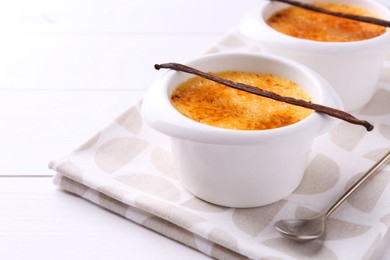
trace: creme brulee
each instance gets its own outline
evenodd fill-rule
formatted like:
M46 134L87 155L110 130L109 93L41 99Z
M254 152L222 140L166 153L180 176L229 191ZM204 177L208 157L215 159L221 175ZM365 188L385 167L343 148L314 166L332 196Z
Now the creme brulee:
M311 114L312 110L262 97L242 91L234 89L218 83L199 77L193 77L177 86L174 90L171 96L171 102L178 111L187 117L199 122L213 126L231 129L244 130L262 130L283 127L297 122L305 118ZM291 81L275 75L230 71L218 73L211 73L217 76L236 82L240 82L266 90L274 92L280 95L311 101L309 95L300 87L295 83Z
M317 41L328 42L344 42L365 40L379 36L385 32L385 27L338 17L308 10L296 7L290 7L274 13L267 21L267 24L276 30L283 33L294 37ZM313 3L313 5L333 11L364 16L377 17L373 13L361 8L343 4L323 3Z

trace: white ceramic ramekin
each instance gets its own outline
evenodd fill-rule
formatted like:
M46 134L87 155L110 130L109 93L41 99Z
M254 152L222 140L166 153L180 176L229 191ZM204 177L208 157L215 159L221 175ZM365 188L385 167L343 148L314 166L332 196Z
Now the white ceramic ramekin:
M332 127L338 120L315 112L300 122L281 128L255 131L251 130L234 130L215 127L196 122L180 114L170 103L170 97L175 86L193 76L182 72L169 71L151 86L143 100L142 113L146 123L156 130L170 136L175 165L184 187L196 196L206 201L216 204L231 207L253 207L265 205L280 200L293 192L301 181L305 169L312 140ZM226 53L209 55L190 61L188 65L207 72L220 72L229 70L264 73L270 73L284 77L296 82L308 92L314 102L337 108L342 108L342 104L337 95L329 85L320 76L304 66L290 60L268 55L260 55L240 53Z
M346 110L351 111L356 110L364 106L372 97L378 86L377 82L386 54L390 52L390 31L389 29L383 34L377 37L366 40L350 42L321 42L297 38L280 33L269 26L265 22L273 13L284 8L289 7L289 5L277 2L273 2L265 0L249 13L243 20L240 26L240 31L243 36L260 44L265 52L290 58L299 62L313 69L323 76L334 88L342 100ZM383 19L390 20L390 9L377 1L373 0L300 0L303 2L311 3L315 2L342 3L361 7L377 14Z

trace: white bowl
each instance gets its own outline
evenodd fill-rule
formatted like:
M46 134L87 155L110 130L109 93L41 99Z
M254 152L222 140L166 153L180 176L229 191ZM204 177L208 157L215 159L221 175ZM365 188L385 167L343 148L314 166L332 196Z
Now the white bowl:
M143 100L142 113L146 123L156 130L170 136L175 166L184 187L196 196L206 201L216 204L231 207L253 207L265 205L282 199L294 191L301 181L304 173L312 140L317 136L325 132L339 120L315 112L306 118L294 124L280 128L265 130L234 130L215 127L200 123L183 116L170 104L170 97L175 86L193 76L182 72L169 71L151 86ZM270 73L281 76L294 81L304 88L312 98L314 102L341 109L342 105L337 95L329 85L317 74L306 67L290 60L269 55L260 55L240 53L226 53L209 55L190 61L188 65L207 72L219 72L230 70L263 73Z
M343 102L346 110L351 111L361 108L370 100L377 89L377 82L386 54L390 52L390 31L388 28L385 33L377 37L361 41L347 42L321 42L297 38L278 32L264 22L275 12L284 8L289 7L289 5L277 2L263 1L245 17L240 25L240 31L243 36L260 44L265 52L290 58L299 62L313 69L323 76L335 89ZM384 5L374 0L302 0L302 2L311 3L315 2L342 3L361 7L377 14L383 19L390 20L390 9Z

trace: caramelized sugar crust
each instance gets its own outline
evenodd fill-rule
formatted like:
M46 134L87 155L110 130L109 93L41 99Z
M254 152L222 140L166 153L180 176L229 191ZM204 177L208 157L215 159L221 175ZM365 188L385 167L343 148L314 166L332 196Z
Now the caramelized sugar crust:
M213 126L231 129L244 130L260 130L276 128L286 126L297 122L305 118L311 114L312 110L269 99L231 88L221 84L199 77L193 77L176 87L171 96L171 102L178 111L187 117L199 122ZM274 92L280 95L292 97L309 101L311 100L307 93L295 83L278 76L267 74L262 74L232 71L228 71L220 73L210 73L222 78L228 79L234 82L240 82L266 90Z
M283 33L294 37L317 41L328 42L344 42L365 40L379 36L385 32L385 27L338 17L312 11L297 7L289 7L273 14L267 21L267 24L276 30ZM318 3L313 5L333 11L363 16L376 17L374 14L364 9L342 4Z

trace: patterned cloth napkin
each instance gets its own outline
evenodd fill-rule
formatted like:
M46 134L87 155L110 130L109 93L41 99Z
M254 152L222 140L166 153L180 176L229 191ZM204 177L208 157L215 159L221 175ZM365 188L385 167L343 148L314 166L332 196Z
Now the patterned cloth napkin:
M180 184L177 173L173 169L168 137L156 132L145 125L140 114L140 103L130 108L79 148L63 158L50 162L49 167L55 171L54 183L63 189L119 214L135 222L196 249L214 258L223 259L367 259L379 244L390 227L390 185L390 167L386 166L335 212L327 222L327 232L325 237L309 243L296 243L283 238L273 229L273 225L278 219L313 216L316 212L321 212L332 202L355 180L368 169L390 149L390 56L384 66L379 89L369 104L357 113L356 116L374 123L375 127L374 131L368 133L363 127L341 122L328 133L316 139L311 149L310 158L303 181L293 194L282 200L267 206L244 209L229 208L213 205L196 198L185 190ZM235 29L210 48L208 52L235 51L261 51L260 47L248 43L241 39Z

